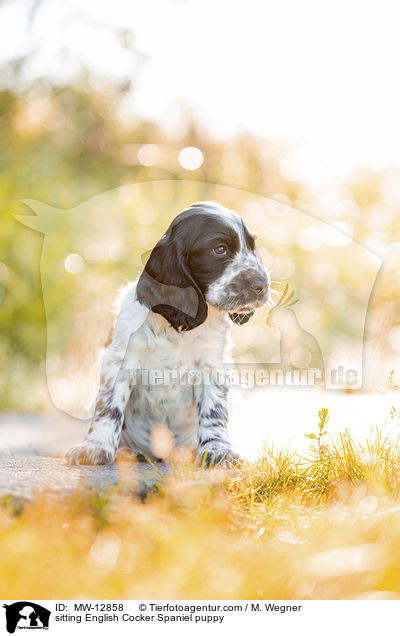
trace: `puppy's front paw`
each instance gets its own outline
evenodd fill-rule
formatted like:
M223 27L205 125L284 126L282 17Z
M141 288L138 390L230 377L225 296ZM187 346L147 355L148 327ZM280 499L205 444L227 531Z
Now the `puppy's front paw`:
M207 468L215 467L217 466L225 468L231 468L238 464L242 461L242 458L230 448L219 447L221 448L208 448L203 452L201 457L199 458L201 465Z
M82 443L74 447L67 452L65 458L68 463L74 465L101 465L113 463L114 456L112 452L103 448L99 445L92 442L82 442Z

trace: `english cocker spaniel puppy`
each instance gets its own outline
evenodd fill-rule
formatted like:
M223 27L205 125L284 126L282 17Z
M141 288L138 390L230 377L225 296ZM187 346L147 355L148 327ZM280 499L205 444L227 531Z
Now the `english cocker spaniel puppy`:
M105 464L113 462L119 445L127 446L137 454L156 461L152 432L159 425L168 427L175 447L188 447L196 451L199 461L208 466L218 464L232 465L238 457L230 444L227 431L228 409L227 402L228 388L223 371L230 360L229 319L241 325L248 321L256 309L268 302L270 279L255 250L255 238L238 214L216 203L198 202L178 214L154 248L138 280L127 285L123 292L112 338L103 355L100 387L91 424L85 440L66 454L67 461L72 464Z

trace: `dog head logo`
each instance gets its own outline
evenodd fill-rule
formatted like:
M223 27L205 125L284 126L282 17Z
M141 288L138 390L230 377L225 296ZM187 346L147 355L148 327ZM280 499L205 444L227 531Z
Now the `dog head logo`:
M124 186L96 196L70 209L59 209L35 200L23 201L35 213L15 217L24 225L44 234L40 268L47 329L46 375L48 390L54 405L62 411L76 417L89 418L89 406L96 397L100 372L98 353L106 341L113 319L113 304L116 289L139 275L152 249L177 213L195 200L216 200L239 211L249 228L256 231L262 260L277 281L289 281L300 301L294 306L280 303L268 318L263 308L256 312L247 329L233 334L238 360L249 352L261 364L299 367L310 366L325 370L326 388L344 388L347 382L331 381L333 371L341 366L357 370L357 382L352 389L362 387L364 331L372 289L382 260L342 231L280 201L253 196L249 206L249 194L237 189L198 182L157 181ZM192 303L196 315L196 296ZM185 300L193 301L186 293Z
M51 612L47 609L35 603L28 601L20 601L9 605L5 604L3 606L6 612L6 626L8 633L13 634L16 629L48 629L50 616Z

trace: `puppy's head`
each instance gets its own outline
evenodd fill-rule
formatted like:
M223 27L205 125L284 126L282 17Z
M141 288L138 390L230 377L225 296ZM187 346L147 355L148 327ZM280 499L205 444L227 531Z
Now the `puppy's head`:
M254 235L249 232L241 218L234 212L218 204L203 202L194 204L177 215L164 235L153 249L137 285L137 294L139 301L151 308L153 312L162 314L177 331L189 331L204 322L207 316L207 304L228 312L234 323L243 324L253 315L254 310L267 302L269 294L269 275L256 255Z

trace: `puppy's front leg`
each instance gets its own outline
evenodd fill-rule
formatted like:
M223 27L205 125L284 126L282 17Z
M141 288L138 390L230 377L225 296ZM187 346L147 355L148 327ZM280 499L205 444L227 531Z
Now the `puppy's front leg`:
M136 297L136 284L128 284L123 291L120 300L120 307L111 341L103 355L100 387L95 406L95 413L88 434L83 442L69 451L66 456L67 461L72 464L105 464L113 461L120 441L126 406L131 392L131 377L129 369L137 370L140 366L134 355L129 352L129 348L135 341L149 313L149 309L139 303Z
M65 457L69 464L110 464L114 459L120 440L125 408L131 392L129 371L124 369L122 360L111 344L108 350L106 350L102 366L100 389L96 400L95 411L89 431L84 441L69 451Z
M228 391L227 387L215 384L206 385L201 385L195 386L195 395L197 411L199 419L198 434L198 445L197 454L200 462L206 466L224 465L231 466L241 458L234 452L228 437L227 425L228 419Z

